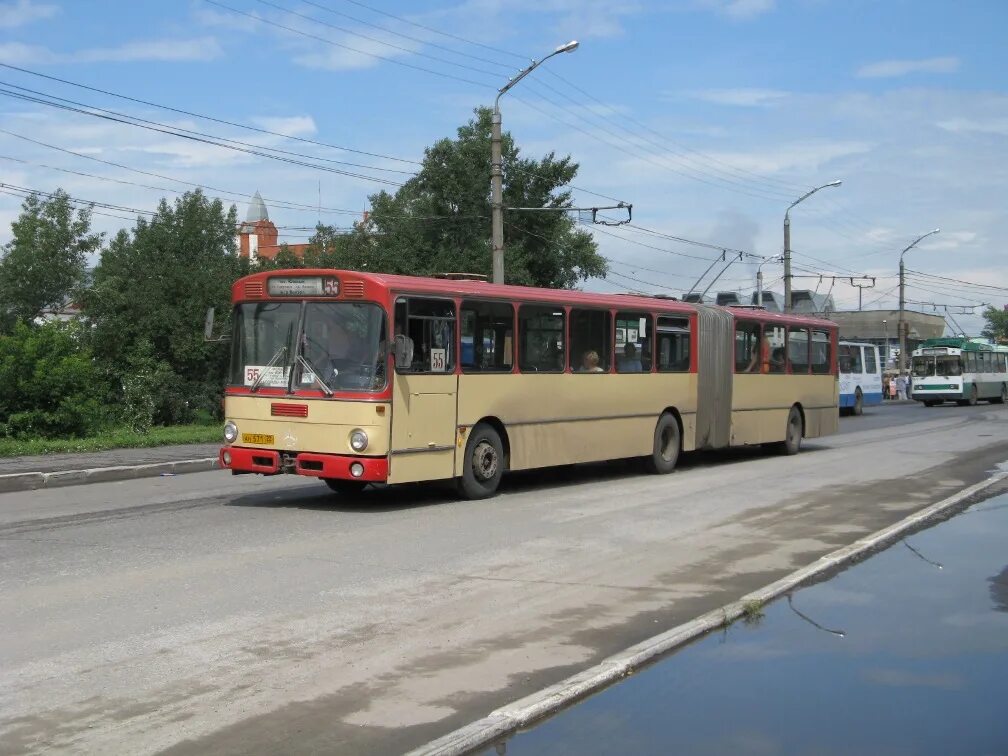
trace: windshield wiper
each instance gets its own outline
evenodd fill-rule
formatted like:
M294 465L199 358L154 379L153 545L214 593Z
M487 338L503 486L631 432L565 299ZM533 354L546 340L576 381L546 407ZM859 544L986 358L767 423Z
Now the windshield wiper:
M268 362L264 368L259 374L253 383L250 388L250 393L255 393L269 370L269 369L273 367L279 357L287 351L287 345L281 345Z
M305 358L299 354L296 358L297 362L301 365L303 370L306 369L310 372L325 394L330 397L334 395L333 390L321 379L319 371Z

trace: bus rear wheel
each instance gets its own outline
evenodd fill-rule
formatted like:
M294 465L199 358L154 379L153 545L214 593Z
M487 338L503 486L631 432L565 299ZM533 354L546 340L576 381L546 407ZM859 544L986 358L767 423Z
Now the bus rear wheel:
M330 489L334 492L346 496L352 496L360 494L369 483L365 481L331 478L324 478L323 480Z
M785 440L778 443L777 448L780 453L787 455L794 455L800 452L803 435L803 422L801 414L797 407L792 407L789 412L786 428Z
M1002 384L1001 386L1000 395L990 400L991 404L1003 404L1008 403L1008 385Z
M974 383L971 388L969 396L966 403L970 406L976 406L978 398L978 393L977 388Z
M863 413L863 396L861 390L857 388L855 395L855 403L852 410L852 414L855 416L861 416Z
M460 495L467 499L481 499L490 497L497 491L504 469L504 452L500 436L494 428L488 424L480 423L473 428L466 445L462 474L457 480L457 487Z
M677 419L670 413L665 413L659 419L654 432L653 449L652 454L645 458L645 464L649 472L656 474L664 474L671 473L675 468L681 448L681 435Z

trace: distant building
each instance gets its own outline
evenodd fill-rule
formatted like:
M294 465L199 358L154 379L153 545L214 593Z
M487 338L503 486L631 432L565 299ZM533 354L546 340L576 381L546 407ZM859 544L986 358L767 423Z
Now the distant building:
M238 227L238 255L254 260L258 258L273 259L281 249L278 239L279 233L277 227L269 218L268 211L260 194L257 190L249 205L245 221ZM305 251L309 245L305 243L286 245L298 258L303 258Z
M898 352L899 346L898 326L899 318L899 310L864 310L854 311L830 312L828 318L839 324L839 335L842 340L865 342L879 345L883 358L889 364ZM946 324L943 316L906 310L904 314L907 325L907 346L908 354L926 339L937 338L944 336Z

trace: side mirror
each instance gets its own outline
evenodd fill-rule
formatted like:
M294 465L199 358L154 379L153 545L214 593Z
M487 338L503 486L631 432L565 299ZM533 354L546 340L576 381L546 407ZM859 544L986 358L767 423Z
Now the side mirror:
M215 309L214 307L209 307L205 316L204 331L204 342L224 342L229 340L229 337L226 333L219 337L215 338L213 336L213 332Z
M204 327L204 335L205 341L212 341L212 335L214 322L215 308L213 307L209 307L206 313Z
M409 370L412 365L414 348L414 344L412 339L402 334L396 334L394 341L394 347L395 365L397 370Z

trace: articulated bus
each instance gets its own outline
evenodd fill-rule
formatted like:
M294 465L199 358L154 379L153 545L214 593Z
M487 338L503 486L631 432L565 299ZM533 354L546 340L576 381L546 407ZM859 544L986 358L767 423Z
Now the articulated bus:
M912 354L912 398L929 407L953 400L961 406L974 405L980 400L1003 404L1008 398L1008 347L979 342L964 338L938 338L924 341Z
M882 403L882 366L880 362L878 347L872 344L840 341L838 351L839 385L839 406L841 414L861 415L865 406L877 405Z
M454 479L464 498L492 496L504 472L640 456L654 473L672 472L681 451L770 443L787 454L797 453L804 439L837 432L837 326L829 321L743 309L700 305L641 295L606 295L455 280L324 270L258 272L233 284L232 360L224 404L226 419L219 464L235 473L292 474L317 477L337 492L357 492L370 483L398 483Z

